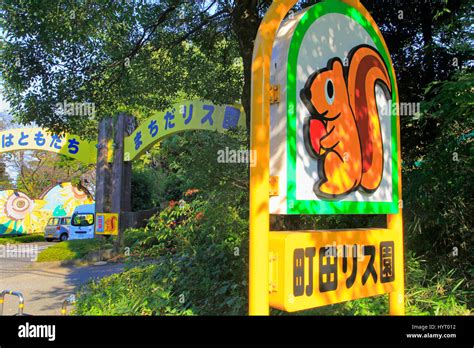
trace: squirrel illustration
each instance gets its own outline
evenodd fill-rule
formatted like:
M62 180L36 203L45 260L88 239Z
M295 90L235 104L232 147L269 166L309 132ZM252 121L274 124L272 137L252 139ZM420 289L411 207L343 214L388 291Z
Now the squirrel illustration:
M340 198L358 189L367 193L374 193L382 182L383 168L383 145L380 122L375 95L375 85L379 84L387 100L391 98L391 85L387 67L379 53L373 48L367 45L360 45L349 51L348 64L346 68L338 57L329 60L327 67L312 74L301 91L300 96L310 114L303 128L306 151L314 158L318 160L319 179L314 186L315 195L328 199Z

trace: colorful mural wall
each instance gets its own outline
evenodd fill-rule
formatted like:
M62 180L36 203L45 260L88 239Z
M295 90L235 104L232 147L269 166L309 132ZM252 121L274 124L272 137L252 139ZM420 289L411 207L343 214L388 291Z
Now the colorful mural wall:
M8 190L0 191L0 235L13 235L37 233L42 233L50 217L55 216L71 216L76 206L86 204L94 203L89 193L74 186L70 183L62 183L49 189L41 195L39 199L32 199L22 192L13 190Z

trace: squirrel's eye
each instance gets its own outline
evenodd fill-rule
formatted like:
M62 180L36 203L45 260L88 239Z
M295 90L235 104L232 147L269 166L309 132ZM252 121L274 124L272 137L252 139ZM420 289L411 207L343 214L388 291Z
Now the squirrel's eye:
M326 99L329 105L332 105L334 101L335 93L334 85L332 80L327 78L325 88L325 93Z

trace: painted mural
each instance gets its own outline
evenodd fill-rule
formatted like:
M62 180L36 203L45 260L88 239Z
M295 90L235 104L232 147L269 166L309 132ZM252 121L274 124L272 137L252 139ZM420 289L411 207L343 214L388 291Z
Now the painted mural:
M89 193L78 188L69 183L62 183L49 189L41 195L39 199L32 199L24 193L14 190L8 190L0 191L0 235L13 235L37 233L42 233L50 217L55 216L71 216L76 206L86 204L94 203Z

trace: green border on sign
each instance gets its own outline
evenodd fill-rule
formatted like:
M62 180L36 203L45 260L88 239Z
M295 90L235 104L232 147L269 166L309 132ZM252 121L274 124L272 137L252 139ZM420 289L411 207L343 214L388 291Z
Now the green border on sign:
M326 14L337 13L350 17L363 27L372 39L388 67L392 88L392 101L397 101L396 81L392 71L389 55L376 31L368 20L356 9L344 3L337 1L331 1L317 4L310 8L302 17L296 28L290 45L287 69L287 173L288 180L287 185L287 214L395 214L399 211L398 202L398 162L397 115L392 108L391 113L392 169L392 202L369 202L322 200L296 200L296 122L296 108L297 98L296 83L298 56L303 39L307 31L315 21Z

